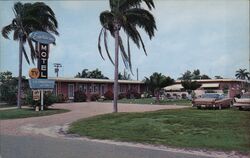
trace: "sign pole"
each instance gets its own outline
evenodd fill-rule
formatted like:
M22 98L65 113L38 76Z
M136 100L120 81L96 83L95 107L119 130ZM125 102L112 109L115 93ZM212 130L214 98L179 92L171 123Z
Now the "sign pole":
M43 90L41 90L41 111L45 110L44 109L44 97Z

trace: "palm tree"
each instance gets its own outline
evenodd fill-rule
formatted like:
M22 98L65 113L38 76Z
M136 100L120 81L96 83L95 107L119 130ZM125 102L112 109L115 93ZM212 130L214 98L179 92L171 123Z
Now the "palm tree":
M166 77L166 76L156 72L152 74L149 78L145 77L145 82L147 86L148 87L150 92L155 96L156 96L158 103L159 101L160 90L164 87L171 85L175 82L174 81L172 78L168 77Z
M245 69L240 69L236 71L235 77L238 79L247 80L245 79L250 79L250 73L246 71L248 70Z
M30 56L33 63L34 65L34 61L37 57L37 54L34 48L31 40L28 36L31 32L39 30L53 33L57 35L60 35L57 31L58 24L54 13L50 7L44 3L43 2L29 3L22 4L21 2L18 2L14 4L13 11L15 16L11 23L8 25L2 28L2 36L7 39L9 39L9 36L10 32L13 32L13 40L18 41L19 41L19 67L18 90L18 99L17 104L18 108L21 108L20 100L21 88L22 66L22 55L23 53L25 57L28 64L30 64L30 62L24 46L24 45L27 41L30 48Z
M145 46L138 30L138 27L144 29L147 34L148 34L150 39L154 36L154 31L155 33L156 27L155 20L153 16L149 11L142 8L141 7L142 2L145 2L150 11L153 7L154 9L154 4L153 0L109 0L110 7L110 11L103 11L100 15L100 20L102 27L99 35L98 42L98 47L100 55L104 59L101 49L101 36L104 35L104 43L105 49L109 59L115 67L114 76L114 102L113 113L118 111L117 107L118 91L118 63L119 47L120 49L122 58L126 68L129 68L132 73L131 55L130 50L130 38L136 44L139 49L141 45L146 55ZM109 31L112 37L115 38L115 63L112 59L108 50L107 39L107 32ZM121 27L127 36L127 54L123 44L123 41L120 35L120 31Z

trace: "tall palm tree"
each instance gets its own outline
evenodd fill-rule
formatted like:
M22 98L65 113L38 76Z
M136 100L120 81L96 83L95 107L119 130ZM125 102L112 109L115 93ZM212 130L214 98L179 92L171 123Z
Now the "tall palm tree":
M23 53L25 57L28 64L30 64L30 62L24 46L24 45L27 41L30 48L30 56L33 63L34 65L34 61L37 57L37 54L34 48L31 39L27 36L33 31L37 31L37 30L54 33L54 34L59 35L57 31L58 24L53 11L49 6L42 2L30 3L26 3L22 4L21 2L18 2L14 4L13 11L15 16L10 24L2 28L2 36L7 39L9 39L9 35L12 31L13 33L13 40L18 41L19 41L19 67L18 90L18 99L17 104L18 108L21 108L20 100L21 88L22 65L22 55Z
M104 39L104 43L105 49L109 59L115 67L114 76L114 90L113 113L118 111L117 107L118 91L118 60L119 50L120 48L122 58L126 68L130 68L132 73L131 55L130 50L130 38L136 44L138 48L142 47L146 55L145 46L138 30L138 27L144 29L147 34L148 34L150 39L154 36L154 34L156 27L154 16L147 10L141 7L142 1L146 4L149 10L155 7L153 0L109 0L110 10L104 11L100 15L100 20L102 27L99 35L98 42L98 47L100 55L104 59L101 49L101 36L103 35ZM115 38L115 63L113 60L108 50L107 39L107 34L108 30L110 32L111 36ZM123 44L123 41L120 35L120 31L121 27L127 36L127 54Z
M247 80L245 79L250 79L250 73L246 71L248 70L245 69L240 69L236 71L235 77L238 79Z

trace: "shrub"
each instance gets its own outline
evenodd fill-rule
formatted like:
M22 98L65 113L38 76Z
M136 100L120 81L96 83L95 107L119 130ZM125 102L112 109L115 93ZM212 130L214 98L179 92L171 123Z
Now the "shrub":
M186 99L187 97L188 96L184 93L181 94L182 99Z
M44 92L44 107L45 109L52 105L53 104L57 102L57 96L56 96L51 92ZM26 96L25 103L32 106L33 107L42 105L41 104L41 100L36 101L32 99L34 98L32 96L32 91L28 91Z
M27 92L27 93L25 101L25 104L29 105L33 107L38 106L40 106L40 100L37 101L33 100L32 91L31 91Z
M97 101L100 97L100 95L98 94L92 94L90 98L91 101Z
M121 99L126 98L126 93L121 93L118 95L118 99Z
M56 102L58 103L62 103L66 101L67 100L66 96L65 98L63 94L59 94L58 93Z
M128 91L126 95L127 99L137 99L141 98L141 94L137 93L139 92L133 91Z
M105 99L108 100L113 100L113 92L109 90L110 91L107 91L104 95Z
M74 102L85 102L87 99L87 97L85 93L81 91L76 91L74 94Z
M135 99L140 99L141 97L142 96L138 93L137 92L133 92L133 94Z

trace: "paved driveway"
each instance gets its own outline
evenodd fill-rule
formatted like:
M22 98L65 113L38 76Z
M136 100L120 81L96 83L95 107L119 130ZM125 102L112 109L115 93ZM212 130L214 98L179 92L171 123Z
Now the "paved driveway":
M101 114L112 113L112 103L85 102L87 103L70 103L56 104L52 107L55 108L68 109L72 111L66 113L51 115L52 116L35 117L19 119L9 120L4 120L0 121L0 133L10 135L27 135L31 134L38 133L38 131L33 129L41 129L39 134L45 134L49 132L48 130L60 130L60 128L77 120L81 118L85 118ZM119 112L138 112L151 111L163 109L170 109L183 108L188 106L162 105L148 105L126 104L119 104L118 108Z

